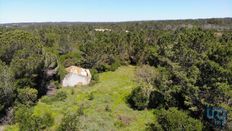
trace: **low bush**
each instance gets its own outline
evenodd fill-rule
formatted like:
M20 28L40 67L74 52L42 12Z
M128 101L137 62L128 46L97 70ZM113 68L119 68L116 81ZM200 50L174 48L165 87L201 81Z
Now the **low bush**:
M79 110L78 108L78 111L73 113L67 113L65 114L59 127L58 126L58 131L77 131L82 129L80 129L81 127L80 116L84 115L83 114L83 110L82 106Z
M23 104L30 105L34 104L35 101L36 103L38 91L35 89L28 87L25 88L16 90L18 91L18 95L17 97L19 102Z
M59 91L55 96L56 100L59 101L64 101L67 97L67 93L63 91Z
M94 98L94 93L92 91L88 96L88 100L93 100Z
M165 102L165 98L163 94L161 92L157 91L152 91L149 97L149 106L148 104L149 108L159 108L164 107Z
M149 97L151 92L149 88L150 87L139 86L133 90L131 94L128 98L128 102L132 107L133 108L140 110L147 108L149 103Z
M19 129L22 131L36 131L43 130L47 128L52 126L54 122L54 118L48 113L46 113L40 116L33 114L33 109L26 106L19 106L21 107L17 107L15 113L15 120L19 125Z
M91 79L92 83L98 82L99 81L99 77L98 72L96 69L91 69L90 72L92 76L92 81Z
M200 121L193 118L192 118L182 111L177 110L177 108L169 108L171 109L167 110L162 109L162 110L157 112L158 119L158 123L161 125L153 124L152 123L150 129L160 129L160 125L161 126L163 130L168 131L172 130L175 131L187 130L187 131L191 130L192 131L201 131L203 127L202 123Z
M113 61L113 62L110 66L109 70L111 71L115 71L117 68L121 66L121 63L119 59L117 58L116 57Z

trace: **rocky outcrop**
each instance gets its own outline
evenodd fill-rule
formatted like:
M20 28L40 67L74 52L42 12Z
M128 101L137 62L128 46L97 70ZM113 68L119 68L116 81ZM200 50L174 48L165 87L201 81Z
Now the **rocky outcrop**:
M68 73L64 78L62 82L62 86L65 87L73 87L77 85L88 85L90 83L91 79L91 74L89 70L90 69L86 69L79 67L75 66L71 66L67 68L66 69L66 70Z

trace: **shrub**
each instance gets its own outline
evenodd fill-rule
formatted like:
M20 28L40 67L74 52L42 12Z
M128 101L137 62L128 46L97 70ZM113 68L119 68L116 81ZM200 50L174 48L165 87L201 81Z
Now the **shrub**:
M138 87L134 89L128 99L129 104L134 108L140 110L147 108L149 103L150 92L151 92L149 88L150 87L139 86Z
M200 121L190 117L185 113L176 109L177 108L170 108L169 110L165 110L163 109L159 112L157 113L158 117L158 123L161 125L162 129L167 131L172 130L177 131L184 130L201 131L203 126L202 127L202 123ZM154 129L160 128L160 126L158 126L155 124L153 124L151 128Z
M65 114L59 127L58 126L58 131L75 131L80 130L81 126L79 125L81 124L80 120L80 116L83 115L83 110L82 105L79 110L78 108L78 111L74 113L67 113Z
M149 123L145 126L147 126L146 129L148 131L164 131L164 130L161 126L161 125L156 122L154 123Z
M18 101L19 99L20 103L24 104L28 105L26 104L30 105L34 103L37 99L37 97L38 91L35 89L29 87L25 87L27 88L21 89L16 90L18 91Z
M19 125L20 130L25 131L36 131L43 130L47 128L52 126L54 122L54 118L48 113L43 114L42 116L38 116L33 114L33 109L26 106L21 106L17 108L16 107L15 116L15 120Z
M115 58L113 61L113 62L110 66L109 70L111 71L115 71L117 68L121 66L121 64L119 58Z
M78 65L79 64L81 59L79 58L81 58L79 50L74 50L76 51L72 51L66 54L61 56L60 59L61 62L64 67L68 67L74 65Z
M19 129L22 130L29 130L33 129L33 125L35 125L34 121L31 119L32 113L33 115L32 109L29 108L25 106L21 106L23 107L20 107L16 110L15 115L15 119L18 124L19 122Z
M57 75L59 76L59 80L63 80L65 76L67 73L64 66L59 62L59 66Z
M88 100L93 100L94 98L94 93L92 91L88 96Z
M149 102L149 108L152 108L163 107L165 103L165 98L163 94L158 91L152 91L150 95Z
M63 91L60 91L56 94L55 98L59 101L64 101L67 97L67 93Z
M154 67L147 65L143 65L139 67L138 68L136 71L136 76L138 83L141 83L154 84L155 80L159 77L159 71L154 68Z
M92 77L92 82L98 82L99 81L99 77L98 72L96 69L92 69L90 70Z

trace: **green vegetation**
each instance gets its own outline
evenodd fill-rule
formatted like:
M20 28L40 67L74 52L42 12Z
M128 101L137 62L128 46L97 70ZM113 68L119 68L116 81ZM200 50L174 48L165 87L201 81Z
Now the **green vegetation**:
M51 115L47 113L43 114L41 114L38 116L34 114L33 113L32 109L29 108L25 106L21 106L16 109L15 118L16 122L19 123L19 129L23 131L25 130L30 131L37 131L45 129L49 127L53 124L54 120L51 116Z
M196 120L188 116L188 115L181 111L179 111L175 108L171 108L168 110L162 110L157 112L158 122L160 125L155 124L151 124L150 130L183 130L200 131L202 130L202 123L198 120Z
M82 130L177 130L181 129L190 130L217 130L217 127L212 127L204 115L205 108L209 106L222 107L228 111L227 125L223 127L226 131L231 129L232 119L232 46L231 19L210 19L200 20L143 22L115 23L61 24L34 24L16 27L10 26L6 27L1 26L0 33L0 123L5 123L4 118L8 117L7 122L11 124L8 130ZM91 69L92 83L88 86L83 86L70 89L61 88L60 84L66 73L65 68L73 65ZM51 85L58 91L52 96L46 96L48 89ZM107 28L112 30L103 32L95 31L96 28ZM12 111L13 117L8 115Z
M108 72L99 74L99 82L92 86L85 86L74 88L67 88L62 90L61 92L66 92L67 96L65 100L59 101L61 100L46 101L52 99L58 99L61 97L53 96L44 96L37 104L33 109L33 116L42 116L45 114L50 114L55 121L52 127L48 128L48 130L65 130L72 129L95 130L111 130L115 129L120 130L145 130L146 126L146 123L151 123L155 117L153 114L152 110L140 111L134 110L129 107L126 100L132 89L136 87L137 84L134 81L134 75L135 67L131 66L127 67L121 67L114 72Z
M15 89L14 84L14 79L12 73L6 65L0 61L0 73L1 71L0 76L0 111L9 106L12 102L15 95L14 92Z

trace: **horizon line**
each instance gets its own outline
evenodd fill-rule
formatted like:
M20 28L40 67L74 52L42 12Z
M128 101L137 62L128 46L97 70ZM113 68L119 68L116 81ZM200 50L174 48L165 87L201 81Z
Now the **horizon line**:
M153 21L157 22L162 21L176 21L180 20L178 21L191 20L196 20L213 19L232 19L232 17L200 17L198 18L183 18L177 19L179 18L175 19L176 18L170 19L158 19L154 20L156 19L147 20L149 19L145 20L125 20L119 21L121 20L117 21L73 21L75 20L67 21L30 21L14 22L0 22L0 25L9 24L29 24L33 23L37 24L42 23L118 23L135 22L146 22Z

